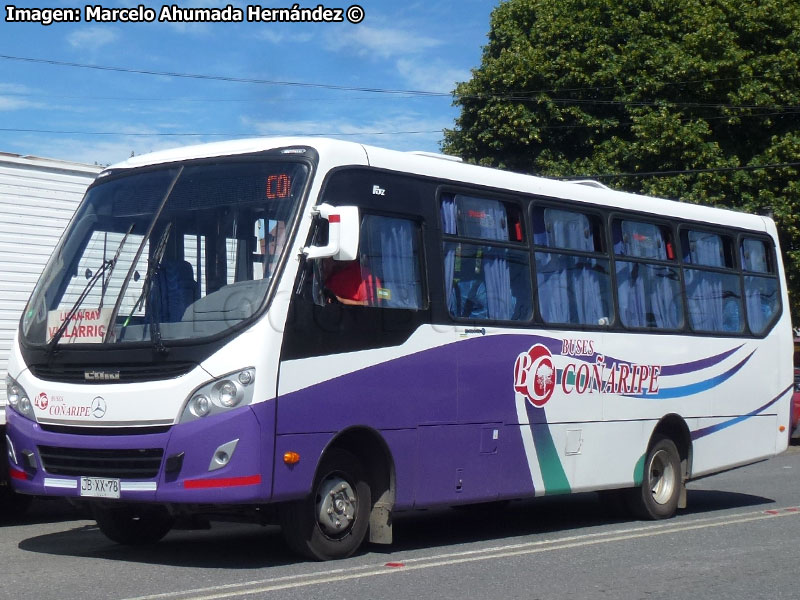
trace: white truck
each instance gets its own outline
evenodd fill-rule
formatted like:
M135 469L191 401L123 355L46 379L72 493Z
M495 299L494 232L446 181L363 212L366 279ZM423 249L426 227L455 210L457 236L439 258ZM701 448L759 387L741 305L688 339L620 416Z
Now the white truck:
M103 168L99 166L0 152L0 373L5 381L8 357L23 309L44 266L88 186ZM0 516L24 509L28 503L26 497L14 493L8 484L5 429L6 385L0 387L0 488Z

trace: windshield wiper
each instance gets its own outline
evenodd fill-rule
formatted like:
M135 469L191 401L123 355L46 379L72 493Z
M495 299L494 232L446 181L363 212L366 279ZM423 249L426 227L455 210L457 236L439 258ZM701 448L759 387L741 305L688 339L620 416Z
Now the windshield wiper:
M48 352L52 353L55 349L59 341L66 331L72 319L100 278L104 277L103 294L104 296L107 286L105 279L106 272L109 281L124 246L135 225L133 222L123 237L117 249L113 258L109 260L104 260L101 266L87 283L70 309L67 313L66 317L55 332L49 344ZM99 306L102 307L102 295Z
M109 342L114 330L114 324L121 308L121 304L146 243L152 234L156 224L184 169L182 164L178 169L166 191L140 244L134 257L130 268L124 280L111 315L104 339L104 343ZM160 334L159 341L155 348L160 351L166 350L160 342Z
M156 247L148 261L148 267L142 287L142 290L133 307L121 327L120 336L121 337L136 311L140 310L149 296L152 288L153 280L159 269L165 250L172 224L170 222L163 232ZM161 342L159 325L154 325L155 321L152 308L149 312L151 329L151 340L153 337L154 329L158 336L158 345L159 349L164 346Z

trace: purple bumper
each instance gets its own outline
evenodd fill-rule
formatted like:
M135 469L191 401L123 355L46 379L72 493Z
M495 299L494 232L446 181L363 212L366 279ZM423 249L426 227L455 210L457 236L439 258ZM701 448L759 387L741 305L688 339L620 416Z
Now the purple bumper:
M173 426L162 432L127 435L83 435L49 431L9 410L7 432L17 461L10 464L11 479L16 490L28 494L70 497L81 497L80 476L93 476L120 479L120 500L180 503L262 503L271 500L274 439L264 432L274 431L274 402L265 402L192 422ZM230 450L230 461L221 467L212 460L220 448Z

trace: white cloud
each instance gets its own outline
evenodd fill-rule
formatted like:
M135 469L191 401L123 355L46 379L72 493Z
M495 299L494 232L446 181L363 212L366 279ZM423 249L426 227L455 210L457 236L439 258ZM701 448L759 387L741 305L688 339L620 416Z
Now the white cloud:
M41 103L31 100L33 94L31 89L23 85L12 83L0 83L0 111L8 111L35 108L41 108L45 107Z
M380 119L349 121L344 119L296 120L259 120L248 118L242 118L243 129L252 131L254 136L281 136L306 135L335 138L399 150L415 150L438 151L442 128L451 126L450 121L417 116L409 113L390 116Z
M35 104L23 98L0 95L0 111L8 111L17 110L34 107Z
M66 158L70 161L87 164L100 164L105 165L117 163L130 157L132 152L137 155L148 153L153 151L162 150L199 142L188 142L170 138L166 139L159 136L127 136L123 134L119 136L99 137L90 137L80 136L74 138L55 136L47 142L46 155L38 154L47 157Z
M97 50L102 47L112 43L119 38L115 30L108 26L91 26L82 28L74 32L67 36L67 41L72 47L84 50Z
M338 31L327 36L327 45L330 50L351 53L364 57L369 57L386 59L400 56L417 55L443 44L441 40L409 31L392 28L380 28L361 25L344 33Z
M290 28L286 27L280 30L272 29L262 29L253 35L253 39L264 41L276 45L281 45L289 43L294 44L307 42L313 40L314 36L312 32L299 33L296 28Z
M467 81L470 77L469 71L448 66L444 61L438 59L430 60L404 58L398 60L396 64L398 71L408 83L411 89L443 93L451 93L458 82Z

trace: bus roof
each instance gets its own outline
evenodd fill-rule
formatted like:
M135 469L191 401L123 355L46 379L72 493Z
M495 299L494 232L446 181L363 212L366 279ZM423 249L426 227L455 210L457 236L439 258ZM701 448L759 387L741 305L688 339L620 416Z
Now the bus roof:
M589 203L604 206L712 223L777 234L774 224L770 218L745 213L612 190L603 185L586 185L586 180L566 181L516 173L449 160L429 153L405 152L381 148L348 141L313 137L267 137L227 141L182 147L136 156L111 166L108 170L118 170L186 160L248 154L289 147L312 147L319 154L321 164L331 167L346 165L361 165L425 176L445 179L453 182Z

